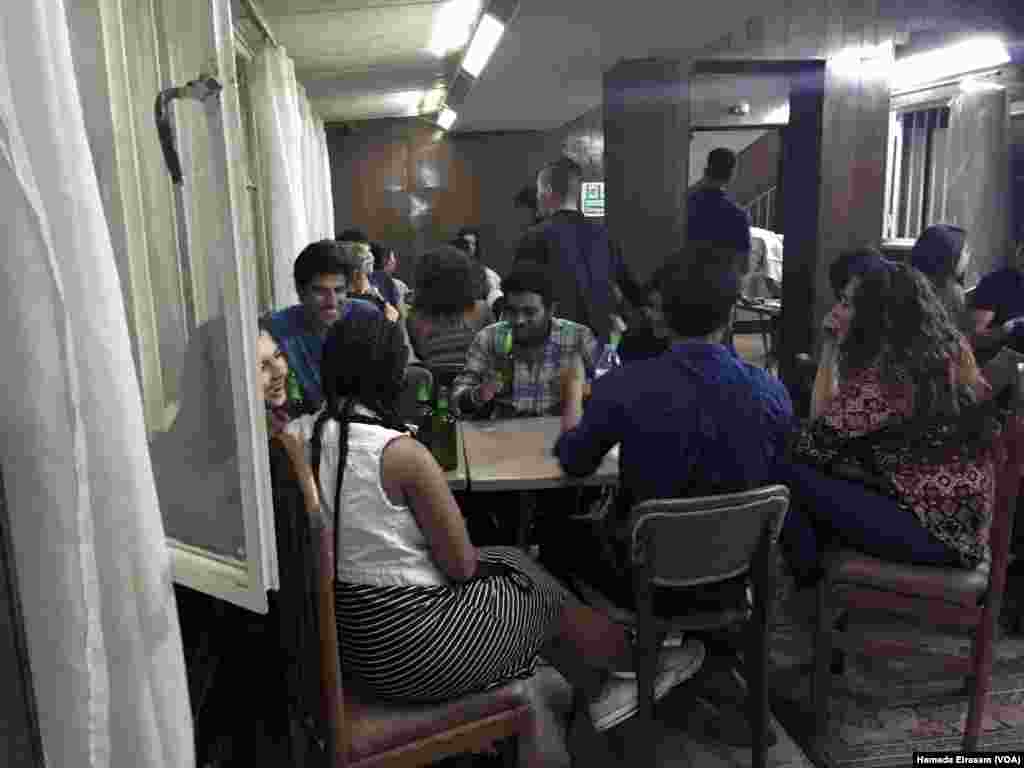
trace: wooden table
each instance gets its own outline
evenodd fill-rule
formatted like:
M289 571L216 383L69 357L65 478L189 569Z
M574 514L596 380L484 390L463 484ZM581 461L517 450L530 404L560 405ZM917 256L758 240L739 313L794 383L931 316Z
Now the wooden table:
M451 490L456 491L463 491L467 489L468 485L468 475L464 439L463 426L463 422L458 422L456 431L458 464L456 468L452 470L444 472L445 477Z
M583 478L575 478L565 475L552 451L561 429L559 416L486 421L461 421L471 491L536 490L582 485L604 485L618 483L618 451L617 446L605 457L595 473Z
M596 471L587 477L575 478L565 475L552 451L561 429L559 416L472 422L461 422L471 492L504 491L532 491L559 488L617 484L619 473L617 445L606 455ZM518 537L519 545L525 547L533 517L533 508L525 492L521 498Z

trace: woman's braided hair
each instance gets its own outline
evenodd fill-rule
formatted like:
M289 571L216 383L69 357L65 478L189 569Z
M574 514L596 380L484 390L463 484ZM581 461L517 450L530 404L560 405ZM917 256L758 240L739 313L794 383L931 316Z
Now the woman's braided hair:
M408 350L398 325L388 321L382 313L355 313L333 325L325 340L321 370L322 387L325 397L325 404L315 423L312 438L312 470L318 484L323 427L330 419L339 422L339 455L333 512L338 518L341 488L347 457L350 422L365 420L355 415L355 404L360 404L376 413L378 418L371 421L391 429L407 431L397 415L397 405L404 383Z

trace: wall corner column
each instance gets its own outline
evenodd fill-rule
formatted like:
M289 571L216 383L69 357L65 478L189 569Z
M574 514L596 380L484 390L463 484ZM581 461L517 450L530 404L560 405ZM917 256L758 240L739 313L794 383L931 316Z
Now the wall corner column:
M620 61L603 76L604 111L605 219L611 235L621 243L626 261L638 277L645 278L684 245L686 236L686 204L689 151L689 64L684 61L652 58Z

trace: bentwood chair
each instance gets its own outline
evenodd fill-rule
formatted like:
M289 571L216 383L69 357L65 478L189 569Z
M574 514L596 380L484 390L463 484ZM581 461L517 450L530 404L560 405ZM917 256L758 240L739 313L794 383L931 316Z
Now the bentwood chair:
M738 493L701 497L644 501L632 508L630 532L630 560L636 611L624 609L581 580L573 582L585 601L617 622L635 628L634 656L640 692L640 718L649 730L644 742L650 750L643 764L656 765L654 680L660 646L669 633L713 631L744 623L747 639L743 652L752 736L752 766L764 768L768 745L769 711L767 686L768 632L775 593L776 546L789 505L789 489L778 484ZM739 599L697 612L670 616L655 612L655 591L709 589L746 575L750 589L741 589Z
M409 768L428 765L453 755L482 751L497 743L503 747L507 765L515 765L517 738L531 727L533 715L524 681L439 704L419 706L381 703L344 685L339 660L333 585L333 549L317 503L312 476L304 459L299 467L276 441L270 442L280 580L276 609L285 671L292 763L297 768Z
M1024 369L1019 367L1010 389L1011 415L994 448L997 458L994 514L990 532L991 562L984 562L974 569L924 566L887 562L853 550L841 550L826 557L825 576L818 586L818 617L812 699L815 716L814 746L820 758L826 759L825 740L832 673L843 673L845 652L884 658L927 656L946 672L965 675L969 703L962 748L976 750L989 689L993 658L992 647L1005 586L1010 538L1024 458L1024 444L1020 408ZM971 634L971 650L968 656L947 654L922 649L912 636L905 640L874 638L849 632L851 614L861 610L883 612L909 618L922 625L942 629L958 629Z

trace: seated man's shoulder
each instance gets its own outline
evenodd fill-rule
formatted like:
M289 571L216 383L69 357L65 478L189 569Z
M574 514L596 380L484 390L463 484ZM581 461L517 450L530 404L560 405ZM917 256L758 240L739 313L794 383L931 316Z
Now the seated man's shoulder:
M343 319L354 317L360 315L373 316L371 315L380 314L380 309L372 300L353 297L347 303L348 310L343 315Z
M303 319L304 307L300 303L280 310L274 311L265 317L273 335L279 338L305 333Z

